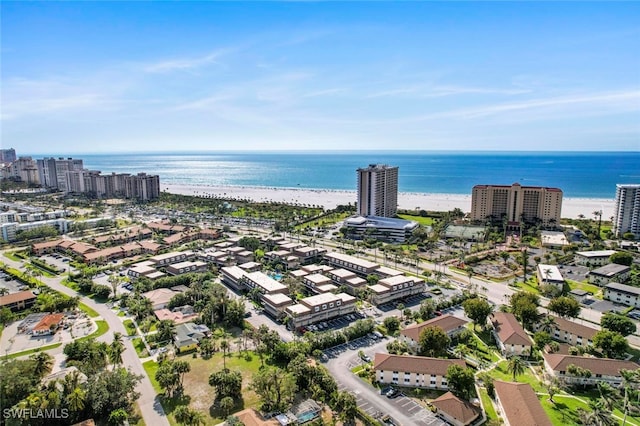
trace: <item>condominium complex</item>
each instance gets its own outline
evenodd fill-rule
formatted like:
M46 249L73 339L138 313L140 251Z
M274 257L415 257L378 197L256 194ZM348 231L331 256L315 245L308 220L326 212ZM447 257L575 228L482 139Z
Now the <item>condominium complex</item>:
M15 149L11 148L9 149L0 149L0 163L10 163L17 160L16 155Z
M613 229L616 236L620 237L626 233L630 233L634 234L635 238L640 238L640 184L617 184L616 191Z
M398 167L394 167L380 164L373 164L365 168L361 168L357 170L358 178L358 215L365 216L395 217L397 210L398 184Z
M505 220L511 229L520 227L521 223L541 224L546 226L560 223L563 193L559 188L539 187L528 187L515 183L510 186L502 185L477 185L473 187L472 197L471 220L485 223L489 221L495 222Z

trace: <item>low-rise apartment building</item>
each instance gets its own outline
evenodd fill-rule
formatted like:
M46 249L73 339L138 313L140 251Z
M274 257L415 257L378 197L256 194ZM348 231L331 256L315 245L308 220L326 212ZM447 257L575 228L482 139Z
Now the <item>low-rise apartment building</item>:
M192 251L188 251L180 252L175 251L150 257L149 259L156 267L160 267L167 266L171 264L185 261L193 259L195 255Z
M152 280L160 278L166 275L164 272L159 271L153 266L153 262L147 261L143 261L129 268L127 275L132 278L137 279L144 277Z
M391 302L411 296L424 293L426 283L422 280L414 277L409 277L401 275L380 279L376 284L369 287L370 293L370 302L376 306Z
M617 303L623 304L627 306L640 307L640 288L628 285L613 282L608 284L604 288L604 299Z
M376 353L374 357L374 368L377 382L384 384L390 384L407 387L412 387L443 390L448 390L448 386L446 378L447 369L452 365L457 365L464 368L466 367L464 360L458 359L446 359L415 356L394 355L383 353Z
M597 332L599 330L566 319L561 317L550 316L554 321L550 335L553 339L574 346L587 346L592 344L593 337ZM536 331L540 331L542 328L541 323L537 323L535 327Z
M27 290L8 294L0 297L0 308L6 307L12 311L18 311L23 310L29 308L34 305L37 297L32 292Z
M588 273L589 282L601 286L611 282L624 282L630 277L631 268L627 266L612 263L593 270Z
M473 424L481 414L481 409L475 405L456 396L450 391L431 401L431 405L436 409L436 413L446 420L449 423L455 426L467 426Z
M521 356L530 356L533 342L529 336L512 313L498 312L493 312L488 319L489 323L492 328L492 333L501 352L504 356L510 356L514 355Z
M602 266L610 263L610 256L617 252L614 250L599 250L597 251L584 251L576 252L574 256L575 265L591 267Z
M293 304L293 300L285 294L281 293L276 293L272 294L266 294L262 295L262 301L265 312L273 317L277 319L283 317L285 313L286 308Z
M332 266L338 268L343 268L356 273L360 276L365 277L375 272L380 266L379 264L358 258L357 257L340 253L332 252L324 255L325 260Z
M243 275L241 279L241 285L250 291L255 289L260 295L280 293L284 294L288 294L288 288L286 285L282 284L269 276L259 271L255 272L247 273L243 271Z
M566 384L594 385L600 382L605 382L614 387L619 387L622 383L622 379L621 370L629 370L633 371L637 370L640 366L634 362L629 361L604 358L587 357L567 355L555 353L553 354L543 354L544 364L546 371ZM587 370L592 374L589 377L572 375L569 371L571 365Z
M417 352L419 344L419 337L423 330L429 327L436 327L440 328L451 338L456 336L464 330L468 321L456 317L450 314L444 315L433 318L418 324L413 324L400 331L401 340L405 342L413 353Z
M330 293L321 294L301 299L298 304L289 305L285 310L286 315L290 318L293 326L297 328L303 326L319 322L328 320L335 317L346 315L355 312L356 308L355 304L356 298L345 293L340 293L336 294Z
M502 416L505 426L554 426L544 410L531 385L524 383L518 383L506 382L499 380L494 381L496 409Z
M562 291L565 283L564 277L556 265L538 264L536 270L537 277L539 285L550 285L561 291Z
M242 279L248 272L237 266L225 266L220 269L222 276L222 282L237 291L245 290L245 287Z
M180 275L188 273L196 273L205 272L209 269L207 263L200 261L183 261L185 262L180 262L167 266L166 269L167 273L174 275Z

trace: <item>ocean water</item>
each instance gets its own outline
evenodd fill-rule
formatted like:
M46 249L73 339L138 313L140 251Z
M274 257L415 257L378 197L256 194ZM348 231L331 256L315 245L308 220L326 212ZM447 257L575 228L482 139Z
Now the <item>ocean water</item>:
M202 152L178 153L77 154L73 158L83 158L85 167L105 173L118 172L159 174L162 183L181 184L254 186L345 190L356 190L356 168L378 163L399 166L399 191L406 192L456 194L469 194L475 184L511 184L515 182L528 186L548 186L562 188L565 197L584 198L614 198L616 183L640 183L640 152L548 152L544 153L518 152L379 152Z

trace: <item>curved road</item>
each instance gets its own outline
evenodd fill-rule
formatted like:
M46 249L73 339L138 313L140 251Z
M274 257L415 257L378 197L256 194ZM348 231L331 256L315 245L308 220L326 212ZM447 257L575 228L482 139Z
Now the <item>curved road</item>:
M123 366L127 368L133 373L142 376L142 379L138 385L136 390L140 393L140 397L137 402L142 416L146 425L155 426L168 426L169 422L152 385L132 344L130 339L124 337L125 350L122 355ZM119 332L124 336L129 336L120 318L105 304L95 302L93 299L80 295L75 291L61 284L61 278L50 278L42 276L38 279L51 288L62 293L72 297L79 296L82 303L95 310L109 325L108 341L112 340L113 332ZM2 262L16 269L23 269L21 262L14 261L3 256Z

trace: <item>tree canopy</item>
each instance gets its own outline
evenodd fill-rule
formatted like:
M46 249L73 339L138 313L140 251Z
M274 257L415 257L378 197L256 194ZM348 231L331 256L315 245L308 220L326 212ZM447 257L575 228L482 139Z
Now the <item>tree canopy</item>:
M450 343L450 339L444 331L439 327L428 326L419 334L419 354L423 356L434 357L438 357L446 355L446 350Z

